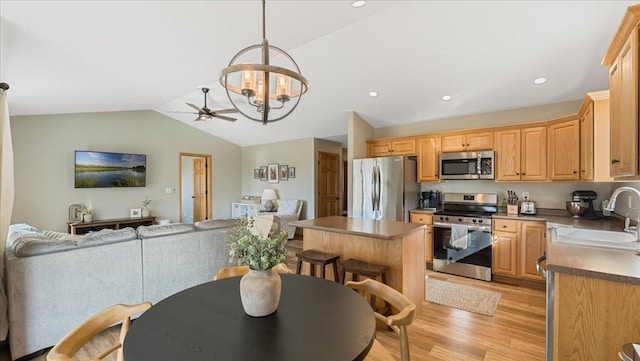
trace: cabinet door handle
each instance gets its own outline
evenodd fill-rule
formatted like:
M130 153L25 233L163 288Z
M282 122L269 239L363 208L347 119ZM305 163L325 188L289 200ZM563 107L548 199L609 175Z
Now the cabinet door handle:
M577 174L577 171L573 171L573 174Z
M614 159L612 159L611 162L612 165L620 162L620 160Z

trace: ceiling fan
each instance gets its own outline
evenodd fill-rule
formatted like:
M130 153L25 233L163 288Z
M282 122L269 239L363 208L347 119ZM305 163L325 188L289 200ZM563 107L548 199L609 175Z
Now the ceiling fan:
M210 89L205 87L201 88L204 96L204 106L201 108L198 106L188 102L185 103L196 110L198 111L191 114L199 114L195 121L203 121L208 120L214 117L233 122L237 120L236 118L220 115L221 114L235 113L238 112L235 108L229 109L224 109L212 111L207 106L207 94Z

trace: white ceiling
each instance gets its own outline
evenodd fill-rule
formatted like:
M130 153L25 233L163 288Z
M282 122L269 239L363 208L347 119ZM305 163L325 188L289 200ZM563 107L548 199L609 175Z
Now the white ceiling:
M608 88L607 71L600 63L631 1L369 1L363 8L352 8L350 0L314 1L267 1L267 37L270 43L287 51L297 62L309 83L309 90L291 116L266 126L240 116L235 124L216 119L194 124L195 115L170 113L166 115L242 146L308 137L339 139L347 132L347 113L354 110L375 127L408 123L581 99L586 92ZM211 86L210 108L216 109L231 107L218 80L219 73L242 48L261 42L261 1L24 1L0 0L0 80L10 84L9 98L11 115L74 113L153 109L159 111L189 111L185 101L201 104L203 99L198 86ZM531 82L538 77L547 77L549 82L539 87ZM446 93L454 98L447 103L439 99ZM375 100L367 95L372 89L380 94Z

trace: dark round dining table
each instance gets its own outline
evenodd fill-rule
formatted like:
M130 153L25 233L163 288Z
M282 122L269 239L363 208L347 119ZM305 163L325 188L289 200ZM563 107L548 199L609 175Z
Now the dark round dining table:
M134 321L125 339L123 347L124 357L127 361L171 361L222 360L317 361L363 360L369 351L375 337L375 318L369 304L356 292L338 283L315 277L293 274L283 276L281 297L277 311L268 316L256 318L245 314L241 302L239 288L240 276L210 282L187 289L160 301Z

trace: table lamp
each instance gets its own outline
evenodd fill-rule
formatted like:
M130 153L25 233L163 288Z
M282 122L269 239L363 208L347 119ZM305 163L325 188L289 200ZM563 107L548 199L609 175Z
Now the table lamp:
M266 200L264 207L266 211L271 211L274 209L274 205L272 201L273 200L278 199L278 198L274 189L264 189L264 190L261 197L263 200Z

